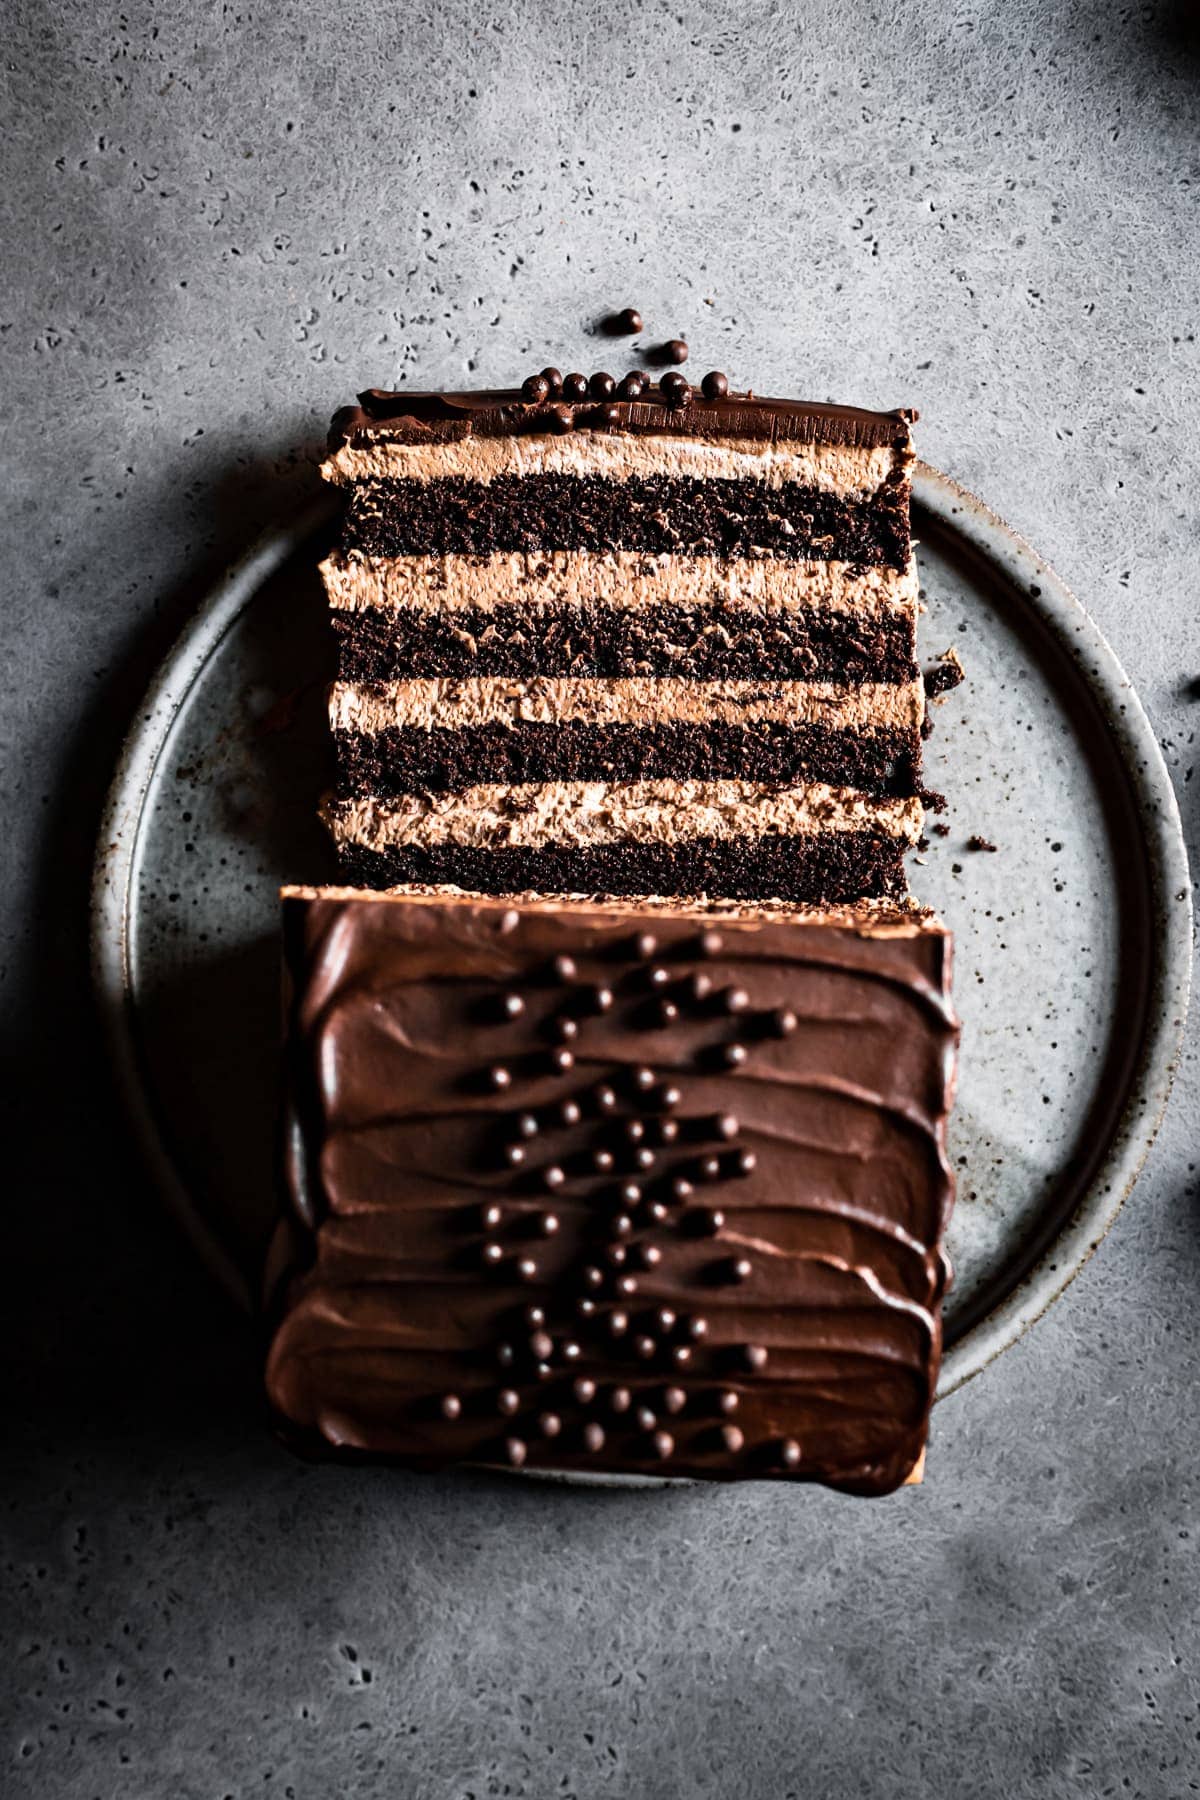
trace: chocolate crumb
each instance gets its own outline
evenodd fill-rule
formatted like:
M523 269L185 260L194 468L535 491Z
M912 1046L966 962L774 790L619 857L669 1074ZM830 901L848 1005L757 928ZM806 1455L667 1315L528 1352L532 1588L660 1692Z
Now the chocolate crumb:
M950 826L943 822L939 821L932 824L932 829L935 834L942 838L947 838L950 834Z
M936 667L925 672L923 679L926 697L931 700L936 700L960 685L965 680L965 672L955 649L949 648L939 659Z
M971 835L967 843L967 848L972 851L997 852L998 846L980 834L976 833Z

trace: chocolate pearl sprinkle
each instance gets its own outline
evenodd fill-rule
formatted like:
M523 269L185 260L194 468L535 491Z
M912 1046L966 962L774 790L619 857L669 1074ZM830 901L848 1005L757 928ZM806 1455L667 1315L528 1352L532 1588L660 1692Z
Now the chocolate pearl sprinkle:
M578 1362L582 1354L581 1346L573 1340L564 1340L560 1347L560 1353L563 1360L568 1363Z
M640 1119L635 1117L625 1120L621 1128L622 1135L627 1142L634 1143L640 1142L644 1139L646 1130L645 1123Z
M583 1113L577 1102L572 1099L564 1099L559 1105L557 1109L558 1118L563 1126L573 1126L579 1123Z
M725 1113L713 1117L709 1122L708 1128L711 1134L727 1141L736 1137L740 1129L740 1123L737 1117L731 1113Z
M647 384L645 378L640 372L635 371L627 374L622 378L618 385L617 391L620 398L626 400L638 400L644 392Z
M708 1322L702 1315L690 1315L685 1324L686 1333L693 1341L700 1341L707 1337L708 1331Z
M593 1167L597 1173L610 1173L615 1165L615 1159L613 1153L607 1149L601 1148L594 1151L591 1158Z
M549 1362L537 1362L534 1367L534 1375L536 1380L543 1382L551 1379L554 1373L552 1366Z
M610 401L597 406L592 413L591 422L594 426L611 429L620 423L620 409L615 403Z
M657 1085L657 1077L653 1069L642 1065L633 1071L633 1080L634 1086L643 1093L648 1092Z
M610 1266L619 1268L625 1264L628 1252L624 1244L617 1242L612 1242L605 1246L604 1255Z
M621 1274L614 1283L614 1287L619 1297L627 1299L632 1298L638 1292L638 1282L634 1276L627 1274Z
M642 960L648 960L653 957L658 947L657 936L647 931L638 934L634 942L634 950L637 957Z
M635 1354L642 1360L651 1360L656 1356L658 1349L657 1341L652 1336L644 1335L635 1338L633 1346Z
M540 1179L543 1186L548 1190L553 1192L561 1188L566 1180L565 1172L561 1166L552 1164L543 1168L540 1173Z
M568 1073L575 1066L575 1058L573 1053L564 1046L553 1050L549 1058L553 1071L562 1074Z
M754 1270L752 1264L746 1257L731 1259L721 1266L721 1273L724 1279L739 1284L749 1279Z
M573 958L565 954L561 954L554 957L551 967L554 978L561 983L569 983L574 981L578 975L577 966Z
M458 1394L448 1393L442 1397L440 1404L440 1410L444 1418L449 1421L456 1421L462 1414L462 1403Z
M512 1077L510 1072L504 1065L495 1064L488 1071L488 1079L494 1090L501 1091L506 1089L511 1085Z
M541 1434L547 1438L555 1438L560 1434L562 1427L562 1420L558 1414L551 1412L545 1412L539 1415L538 1423Z
M591 1318L596 1314L597 1304L595 1300L587 1296L582 1296L576 1301L575 1310L578 1316L584 1318Z
M636 1247L636 1257L637 1265L644 1270L650 1270L658 1266L662 1260L662 1251L660 1247L652 1243L640 1244Z
M598 1109L602 1111L610 1111L616 1108L619 1099L614 1089L603 1083L593 1091L593 1099Z
M745 1444L744 1434L738 1426L731 1424L726 1424L720 1427L719 1436L722 1449L728 1454L735 1455L743 1449Z
M513 1416L520 1410L520 1397L516 1390L509 1388L502 1388L496 1396L496 1407L503 1416Z
M664 1334L671 1332L677 1323L677 1316L671 1308L664 1306L657 1309L654 1314L654 1322L657 1328Z
M525 1002L521 995L514 992L505 995L501 1003L502 1011L505 1017L511 1020L519 1017L525 1012Z
M548 385L548 390L551 394L561 392L563 380L561 373L556 367L548 366L540 372Z
M507 1460L512 1467L519 1468L523 1466L527 1458L527 1447L524 1441L515 1437L511 1437L506 1440L505 1449Z
M666 1460L673 1454L675 1446L673 1437L669 1432L662 1430L655 1433L652 1442L655 1455L660 1460Z
M727 376L721 371L709 371L703 378L701 385L704 396L709 399L715 400L724 398L728 394L729 386Z
M672 1110L681 1103L683 1097L681 1089L674 1085L667 1085L658 1090L655 1099L658 1106L666 1110Z
M660 964L651 967L647 972L647 980L650 986L657 988L662 988L670 984L672 978L671 970Z
M539 1127L538 1120L534 1114L527 1112L519 1115L516 1121L516 1127L521 1136L528 1139L538 1135Z
M789 1438L781 1440L779 1447L779 1458L782 1465L788 1469L796 1469L802 1461L802 1451L799 1442L794 1439Z
M617 1337L624 1336L628 1330L629 1324L629 1316L624 1310L616 1309L608 1315L607 1324L610 1335Z
M558 1216L549 1212L541 1214L538 1220L538 1228L542 1235L549 1237L557 1234L560 1228L560 1222Z
M727 1416L736 1412L740 1404L740 1396L735 1390L725 1389L718 1394L716 1403L718 1411Z
M499 1227L502 1221L502 1209L496 1203L488 1203L481 1209L480 1221L484 1229L493 1230Z
M550 392L550 385L544 374L535 374L526 378L522 384L522 396L526 401L536 404L546 399Z
M586 398L588 390L587 377L577 371L569 374L563 379L562 390L565 399L571 401L581 401Z
M621 1238L630 1236L634 1230L633 1221L628 1214L622 1213L615 1216L610 1223L610 1228L616 1237Z
M687 361L688 355L688 345L681 337L667 342L663 347L662 351L663 359L673 364L681 364Z
M582 1279L586 1287L596 1290L600 1289L604 1284L605 1277L602 1269L595 1265L588 1265L582 1272Z
M616 335L636 335L643 330L643 320L639 312L634 307L627 307L611 317L608 328Z
M594 1454L602 1450L605 1444L605 1435L603 1427L593 1421L585 1425L582 1436L585 1449Z
M642 1147L635 1152L633 1160L637 1169L641 1172L646 1172L653 1168L657 1160L655 1152L647 1147Z
M563 405L556 405L549 408L542 417L548 430L557 435L565 435L571 432L573 428L573 416L569 408Z
M735 1069L744 1065L747 1060L747 1050L743 1044L735 1042L723 1046L720 1053L721 1061L726 1068Z
M669 1216L669 1210L662 1202L650 1201L644 1207L644 1217L646 1222L652 1224L663 1224Z
M689 1366L692 1360L692 1348L686 1344L678 1344L671 1347L670 1354L670 1359L677 1368L684 1370Z
M781 1007L767 1015L767 1026L773 1036L784 1038L794 1033L799 1025L796 1013L789 1008Z
M635 1422L639 1430L646 1432L653 1432L656 1428L658 1423L657 1414L650 1408L644 1405L637 1408L635 1414Z
M501 1245L493 1241L489 1241L483 1245L481 1252L481 1258L485 1266L493 1268L498 1267L503 1260L504 1252Z
M742 1149L733 1160L731 1172L741 1179L750 1176L757 1167L757 1156L752 1150Z
M601 401L611 400L616 388L616 383L614 377L606 371L596 371L590 378L588 384L588 390L592 398Z
M604 986L598 986L593 989L588 997L590 1005L594 1011L601 1013L609 1011L613 1004L613 994L611 988Z
M679 1017L679 1008L673 1001L664 998L658 1002L656 1013L656 1022L660 1028L665 1028L676 1022Z
M594 1400L596 1393L596 1383L591 1377L579 1376L573 1383L572 1392L575 1399L579 1404L584 1405L590 1404Z
M555 1016L549 1023L549 1031L563 1041L572 1041L578 1036L580 1027L578 1021L569 1014Z
M504 1147L502 1160L508 1167L519 1167L525 1163L527 1154L525 1147L519 1143L510 1143Z
M723 948L723 939L718 932L710 930L703 933L699 940L699 949L701 954L707 957L714 957L720 954Z
M658 1123L656 1130L656 1136L659 1143L664 1146L672 1144L678 1140L680 1129L678 1122L672 1119L665 1119Z
M689 978L685 990L688 998L697 1004L702 1004L710 997L713 987L713 982L710 976L702 972L696 972Z
M697 1165L697 1173L703 1181L710 1183L720 1181L722 1174L722 1167L720 1159L715 1155L710 1155L701 1159Z
M532 1258L526 1257L518 1260L515 1266L517 1275L522 1281L529 1282L537 1278L539 1271L537 1262Z
M622 1414L628 1411L632 1403L632 1396L630 1391L627 1387L617 1386L611 1390L608 1396L608 1404L611 1411L617 1414Z
M764 1346L753 1344L747 1344L741 1347L741 1358L747 1368L752 1372L761 1372L768 1362L768 1351Z
M685 1178L679 1177L673 1180L671 1189L674 1199L679 1202L684 1202L693 1196L695 1190L693 1184Z
M677 1386L670 1386L664 1390L662 1398L663 1409L669 1414L676 1415L685 1408L687 1399L686 1391L682 1388Z
M697 1208L688 1215L688 1222L697 1235L716 1236L723 1229L725 1222L725 1214L720 1208Z
M622 1184L619 1190L619 1197L623 1206L637 1206L642 1198L642 1189L636 1182L627 1182Z
M524 1310L523 1318L528 1328L532 1331L543 1330L546 1324L546 1314L543 1308L537 1305L529 1305Z
M507 1342L501 1342L496 1349L496 1359L501 1368L510 1368L516 1363L516 1352L514 1346Z
M545 1331L535 1331L529 1341L529 1350L534 1359L538 1361L546 1361L551 1357L554 1347L552 1338Z
M723 991L720 997L720 1004L723 1011L730 1014L734 1014L745 1010L750 1005L750 996L744 988L732 987Z

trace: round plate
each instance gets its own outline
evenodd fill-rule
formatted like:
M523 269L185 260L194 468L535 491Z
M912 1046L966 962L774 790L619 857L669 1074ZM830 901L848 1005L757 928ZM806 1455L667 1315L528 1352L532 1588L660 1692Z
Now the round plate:
M927 781L949 795L948 837L933 835L911 876L918 895L938 908L956 935L956 997L963 1024L959 1097L949 1140L960 1189L948 1245L957 1274L946 1308L942 1396L975 1374L1041 1314L1088 1258L1132 1187L1162 1115L1178 1055L1189 981L1191 930L1186 861L1172 789L1151 730L1131 686L1095 625L1031 548L980 503L937 472L918 464L913 508L927 611L921 634L925 661L955 646L968 682L933 708ZM251 1306L275 1205L272 1126L277 1112L279 969L277 886L337 875L315 807L331 776L323 691L332 674L332 644L315 565L332 529L329 506L266 539L226 576L165 663L127 740L103 821L93 892L93 966L117 1076L143 1146L167 1199L213 1270L243 1305ZM974 834L996 844L995 854L967 845Z

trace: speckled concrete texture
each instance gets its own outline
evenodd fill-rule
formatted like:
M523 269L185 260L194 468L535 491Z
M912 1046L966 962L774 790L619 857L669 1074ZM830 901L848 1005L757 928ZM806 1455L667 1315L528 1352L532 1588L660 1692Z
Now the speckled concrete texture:
M1196 280L1200 47L1189 6L898 3L406 4L236 6L15 0L5 30L0 339L6 364L2 939L7 1157L3 1279L7 1385L0 1565L0 1791L47 1800L365 1795L586 1797L1184 1795L1200 1790L1194 1394L1200 1336L1194 1047L1151 1162L1108 1242L1066 1297L1017 1350L937 1410L927 1486L877 1505L780 1490L612 1494L296 1467L265 1437L255 1401L256 1344L207 1286L147 1191L115 1114L88 1009L83 917L92 835L119 737L158 656L220 563L310 488L309 453L327 412L364 382L510 380L550 359L587 369L607 360L586 330L609 305L636 302L654 333L689 336L693 362L767 389L922 408L921 448L1030 536L1078 591L1135 679L1158 730L1196 851L1200 644L1194 595L1200 458Z

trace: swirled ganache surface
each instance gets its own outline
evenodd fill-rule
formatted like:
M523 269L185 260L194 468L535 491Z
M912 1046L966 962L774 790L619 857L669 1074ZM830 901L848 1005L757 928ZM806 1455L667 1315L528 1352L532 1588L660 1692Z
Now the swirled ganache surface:
M940 1303L949 1272L941 1244L953 1196L943 1134L953 1089L957 1028L949 998L950 940L931 914L879 908L828 914L677 902L499 901L449 894L286 890L284 911L288 998L286 1177L290 1212L271 1256L267 1385L274 1412L297 1446L318 1453L385 1456L424 1468L460 1463L700 1477L813 1480L861 1494L881 1494L919 1476L940 1351Z

